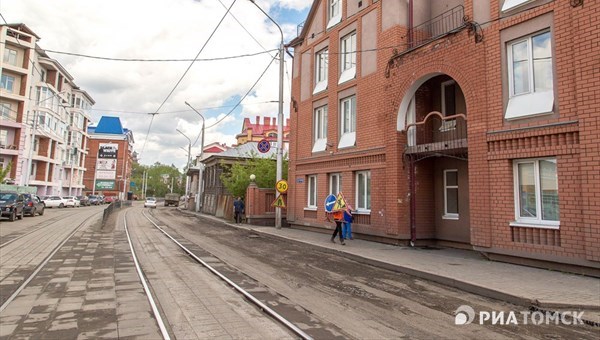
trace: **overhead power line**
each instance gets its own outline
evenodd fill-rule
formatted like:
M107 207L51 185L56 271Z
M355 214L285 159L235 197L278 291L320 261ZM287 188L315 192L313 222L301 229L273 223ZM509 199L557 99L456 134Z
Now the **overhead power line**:
M272 52L278 49L273 49L271 50L267 50L260 52L238 55L211 58L195 59L156 59L134 58L120 58L97 56L71 52L67 52L52 50L44 50L47 52L58 54L74 56L93 59L109 61L130 62L185 62L208 61L215 61L235 59L255 56Z

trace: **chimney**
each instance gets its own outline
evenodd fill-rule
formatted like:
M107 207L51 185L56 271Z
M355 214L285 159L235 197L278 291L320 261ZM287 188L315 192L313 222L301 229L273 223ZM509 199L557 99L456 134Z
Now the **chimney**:
M269 117L264 117L264 125L266 126L270 126L271 120L271 118Z
M290 118L287 118L285 124L285 126L289 126L290 124Z
M274 117L273 117L272 121L272 125L277 125L276 120L278 119Z
M256 116L256 125L260 125L260 116Z

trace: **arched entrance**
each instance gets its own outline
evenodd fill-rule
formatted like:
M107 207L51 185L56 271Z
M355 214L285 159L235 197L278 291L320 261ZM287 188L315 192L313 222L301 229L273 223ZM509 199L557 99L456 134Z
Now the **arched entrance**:
M451 244L470 244L470 221L468 181L467 107L463 91L455 80L447 75L434 72L415 81L404 97L398 115L398 129L406 133L406 144L403 149L403 158L409 166L410 213L411 240L413 244L419 240L436 240L436 242Z

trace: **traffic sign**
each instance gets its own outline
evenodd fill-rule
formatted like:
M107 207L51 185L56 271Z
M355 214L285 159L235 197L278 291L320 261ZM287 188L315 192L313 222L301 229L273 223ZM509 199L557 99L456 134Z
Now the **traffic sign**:
M325 211L329 213L332 212L334 204L335 204L336 200L336 196L332 194L331 194L325 198Z
M279 195L273 202L271 205L272 207L276 207L285 208L286 206L282 195Z
M280 193L282 194L287 192L288 188L288 184L287 181L282 179L276 183L276 190Z
M347 204L344 197L342 193L340 191L337 196L332 210L335 211L345 210L348 209Z
M259 141L257 147L259 152L263 153L267 153L269 151L271 146L269 141L265 139L263 139Z

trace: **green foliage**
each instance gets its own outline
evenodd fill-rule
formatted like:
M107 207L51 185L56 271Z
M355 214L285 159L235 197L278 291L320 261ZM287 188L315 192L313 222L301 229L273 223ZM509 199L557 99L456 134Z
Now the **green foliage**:
M136 184L130 188L140 199L142 197L143 179L144 172L148 173L148 180L146 194L148 196L164 197L166 193L170 193L171 180L173 177L173 192L181 195L185 194L186 175L181 173L174 165L168 166L157 162L150 166L134 163L130 180Z
M12 161L10 161L6 167L7 168L4 168L0 169L0 183L4 183L5 178L7 177L11 170L12 166Z
M250 175L253 174L256 176L255 182L258 187L263 188L275 188L276 180L276 160L274 155L272 158L260 158L255 154L251 154L252 158L234 164L227 169L226 165L222 164L226 170L221 176L221 180L226 189L235 197L239 196L244 197L246 192L246 188L250 183ZM282 177L287 180L288 161L284 158L282 172Z

